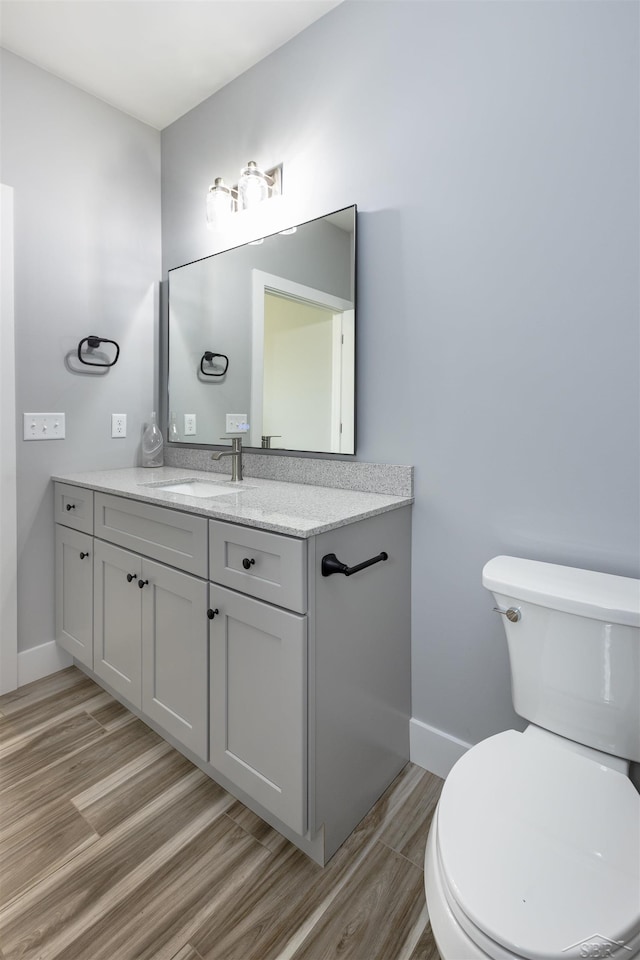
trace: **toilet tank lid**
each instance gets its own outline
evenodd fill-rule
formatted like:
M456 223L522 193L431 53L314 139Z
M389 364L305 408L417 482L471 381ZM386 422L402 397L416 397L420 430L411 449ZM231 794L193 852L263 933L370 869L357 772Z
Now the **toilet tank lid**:
M527 601L561 611L605 621L636 627L640 627L640 581L632 578L509 556L498 556L487 562L483 569L482 580L485 587L492 592L505 595L513 599Z

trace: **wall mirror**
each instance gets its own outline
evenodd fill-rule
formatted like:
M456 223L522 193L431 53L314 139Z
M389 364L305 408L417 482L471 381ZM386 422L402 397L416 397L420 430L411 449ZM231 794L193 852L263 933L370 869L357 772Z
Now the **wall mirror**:
M250 424L243 442L249 447L329 453L355 454L355 237L356 207L352 206L249 244L236 247L169 271L168 404L170 420L169 441L193 444L216 444L239 431L238 424Z

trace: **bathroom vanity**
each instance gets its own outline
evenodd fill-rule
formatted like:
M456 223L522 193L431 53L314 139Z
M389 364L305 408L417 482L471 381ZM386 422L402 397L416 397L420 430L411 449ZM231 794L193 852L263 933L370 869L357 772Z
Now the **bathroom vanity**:
M129 469L55 477L56 563L56 639L78 665L224 787L318 862L324 865L408 760L410 695L410 498L250 478L239 487L214 474L166 467L158 470ZM368 560L372 563L357 572L341 571Z

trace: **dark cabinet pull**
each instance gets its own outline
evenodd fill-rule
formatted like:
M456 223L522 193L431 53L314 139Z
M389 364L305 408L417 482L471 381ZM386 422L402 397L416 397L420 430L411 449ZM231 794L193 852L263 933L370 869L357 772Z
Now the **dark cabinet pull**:
M66 510L69 511L76 508L76 505L74 504L67 504L66 506Z
M325 555L322 559L321 566L321 572L323 577L327 577L337 573L343 574L348 577L374 564L388 559L388 555L384 550L378 555L351 567L340 561L338 559L334 553Z
M136 575L134 574L127 574L127 580L130 584L135 578L136 580Z
M245 570L249 570L251 566L255 564L255 559L253 558L250 559L245 557L242 561L242 564Z
M79 557L80 555L80 559L83 559L89 557L89 552L80 552Z
M150 582L147 580L138 579L138 585L140 589L141 589L146 585Z
M211 608L207 610L207 616L211 621L215 616L215 615L219 614L219 610L216 608L215 610Z

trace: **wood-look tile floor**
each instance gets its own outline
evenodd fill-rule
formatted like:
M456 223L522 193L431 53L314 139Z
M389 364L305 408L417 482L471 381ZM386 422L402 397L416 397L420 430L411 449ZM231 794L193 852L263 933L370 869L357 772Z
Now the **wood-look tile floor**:
M426 915L423 887L423 853L430 821L443 781L409 764L323 870L206 776L87 677L73 667L0 698L0 959L17 960L284 960L439 960Z

